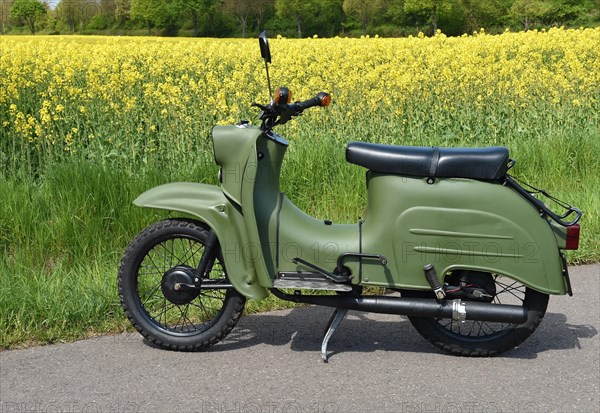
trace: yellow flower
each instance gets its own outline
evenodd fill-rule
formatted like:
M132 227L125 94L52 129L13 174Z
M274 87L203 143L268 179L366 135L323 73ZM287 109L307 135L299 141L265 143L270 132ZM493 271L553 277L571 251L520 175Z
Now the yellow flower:
M497 125L504 118L509 128L515 113L550 110L586 113L590 123L595 122L600 92L600 28L571 30L555 27L549 30L489 35L483 29L462 37L447 37L438 31L432 38L421 32L415 37L388 39L375 35L376 42L345 38L319 39L284 39L280 34L271 46L277 62L277 83L290 87L296 100L305 100L320 90L333 91L334 103L326 111L307 111L297 124L310 128L358 122L397 134L411 125L433 126L438 132L467 112ZM7 136L26 142L43 136L46 145L65 145L67 131L71 148L85 147L91 138L105 144L112 135L114 145L133 148L144 135L158 131L157 123L166 136L177 136L178 148L184 148L191 136L206 136L214 123L229 123L256 115L249 107L250 101L266 102L264 67L253 39L170 39L91 37L9 37L3 40L3 53L0 62L0 111L8 115L1 122ZM320 133L338 133L332 126ZM87 133L95 129L98 139ZM294 129L294 122L285 126ZM429 124L431 115L437 119Z

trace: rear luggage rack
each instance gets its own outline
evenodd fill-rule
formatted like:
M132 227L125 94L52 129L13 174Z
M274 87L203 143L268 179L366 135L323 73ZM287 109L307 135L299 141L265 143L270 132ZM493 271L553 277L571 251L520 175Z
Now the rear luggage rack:
M578 223L582 216L582 211L578 208L572 206L565 202L554 197L544 190L536 188L535 187L507 174L504 184L514 189L539 210L544 215L549 217L557 223L565 227L573 226ZM545 204L533 195L541 194L565 210L561 216L555 213ZM572 216L575 213L575 217L570 221L565 219Z

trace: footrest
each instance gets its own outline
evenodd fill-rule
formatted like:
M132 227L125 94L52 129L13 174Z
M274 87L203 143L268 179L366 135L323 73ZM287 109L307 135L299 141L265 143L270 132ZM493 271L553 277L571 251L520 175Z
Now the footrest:
M350 285L338 284L326 281L314 280L282 279L278 279L274 281L274 287L279 289L284 288L299 290L302 289L320 290L343 291L352 291L352 287Z

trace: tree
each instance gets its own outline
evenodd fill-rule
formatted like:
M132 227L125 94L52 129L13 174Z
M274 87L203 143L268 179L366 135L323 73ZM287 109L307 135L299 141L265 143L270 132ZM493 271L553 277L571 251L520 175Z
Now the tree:
M0 1L0 34L4 34L7 30L9 25L10 10L11 6L10 2L4 1Z
M318 8L314 0L276 0L275 7L277 17L291 20L295 23L297 30L297 37L302 38L302 28L303 24L313 18L316 13L318 13Z
M248 21L252 14L252 0L223 0L223 8L226 13L230 14L235 17L240 24L242 31L242 37L245 39L248 25Z
M600 12L600 0L550 0L550 9L548 17L552 20L544 22L561 25L570 22L575 21L577 18L582 17L596 10L596 13Z
M115 0L115 6L114 15L115 21L119 24L123 24L130 16L130 0Z
M47 12L45 5L36 0L15 0L10 10L11 16L25 21L32 35L35 34L35 24L38 19L46 14Z
M131 0L131 6L130 13L132 18L138 18L146 22L148 30L148 34L152 34L152 25L163 27L173 20L179 3L178 1L146 0ZM193 4L193 1L188 2Z
M345 15L343 9L343 4L344 0L317 0L316 3L317 10L315 11L314 16L310 21L313 24L307 27L316 33L325 36L331 36L339 32L342 28L342 24L345 19Z
M437 31L438 27L439 15L444 12L448 12L451 8L451 4L452 0L406 0L404 6L405 13L411 13L419 17L423 17L432 24L434 35Z
M273 10L275 0L257 0L253 2L254 8L254 19L256 24L256 28L259 32L266 15Z
M81 23L85 9L86 5L84 0L61 0L58 4L56 8L56 14L59 20L63 22L68 26L71 33L75 32L76 27Z
M384 9L385 4L385 0L344 0L343 5L343 10L346 15L356 17L363 27L363 34L366 34L368 25L372 20L375 15Z
M488 27L498 25L502 17L508 13L508 9L513 0L460 0L460 6L465 19L465 23L464 32L471 32L477 30L482 27Z
M523 25L525 31L529 30L529 27L532 21L543 19L550 9L550 5L548 1L542 0L515 0L509 12L512 17L517 21L520 21Z
M101 15L109 21L114 21L117 7L118 0L99 0L98 5L99 5L99 9L96 15Z
M99 30L107 29L115 22L116 0L87 0L84 15L85 13L86 28L90 29Z
M194 29L194 37L198 37L200 33L199 26L199 19L210 16L218 6L219 0L175 0L175 6L178 11L186 14L191 17Z
M404 8L404 0L386 0L385 3L384 17L386 21L392 24L399 25L404 24L405 13Z
M271 2L267 0L223 0L223 8L225 12L235 17L242 29L242 37L246 37L247 30L250 19L256 20L258 26L260 26L264 14Z

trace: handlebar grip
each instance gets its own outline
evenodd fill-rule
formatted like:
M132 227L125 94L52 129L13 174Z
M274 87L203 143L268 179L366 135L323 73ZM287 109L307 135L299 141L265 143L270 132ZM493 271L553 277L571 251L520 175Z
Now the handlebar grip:
M324 92L320 92L313 98L300 102L296 102L288 106L291 110L300 112L309 108L317 106L321 106L325 107L329 105L331 101L331 97L328 93Z

